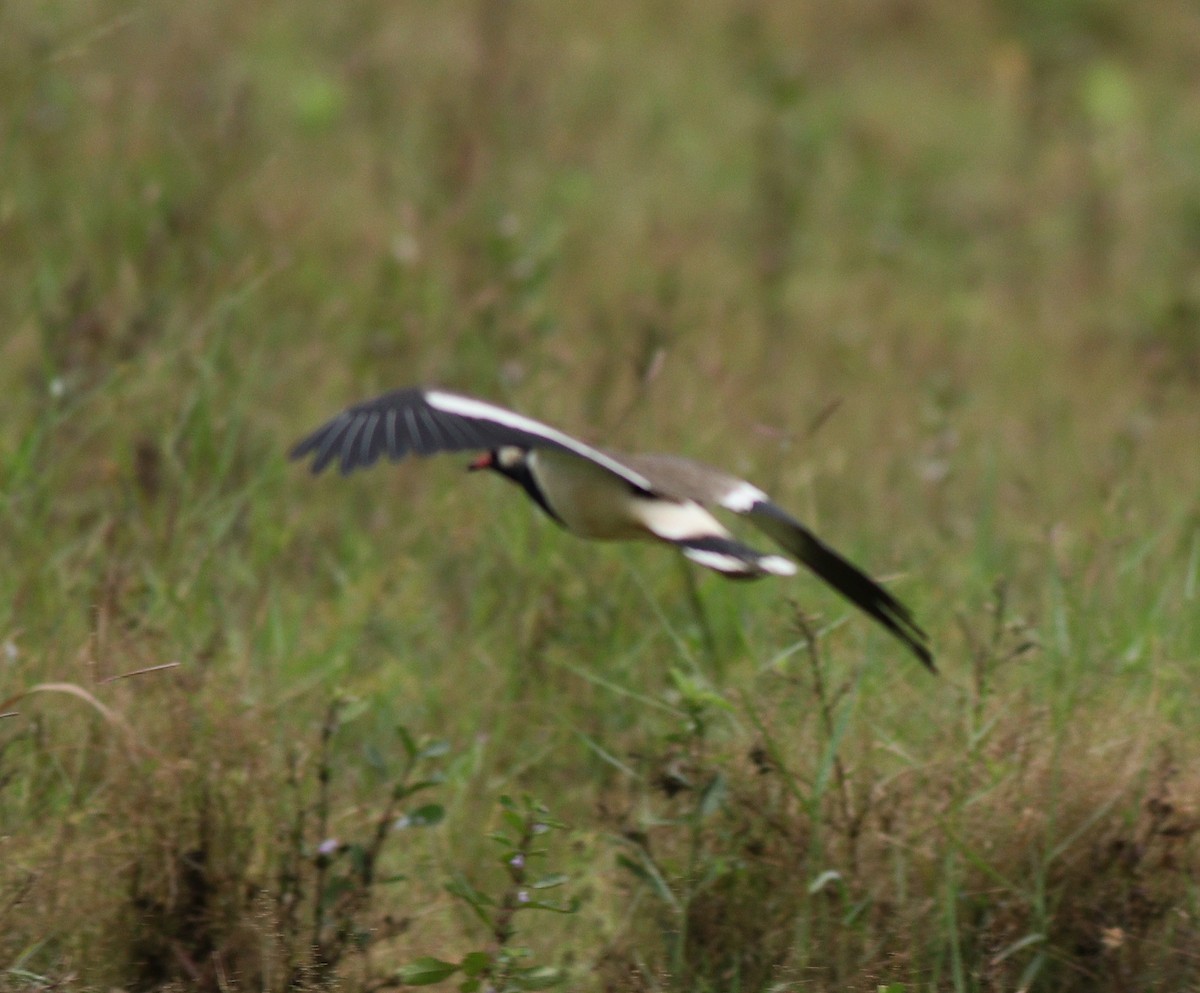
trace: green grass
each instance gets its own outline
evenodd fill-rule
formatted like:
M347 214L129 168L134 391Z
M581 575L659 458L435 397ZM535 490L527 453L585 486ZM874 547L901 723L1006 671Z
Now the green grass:
M0 703L0 843L0 989L372 990L418 977L412 963L465 963L491 985L589 990L1200 990L1197 697L1200 692L1200 102L1194 84L1200 35L1191 5L866 3L551 6L487 0L449 4L22 3L0 13ZM388 387L434 381L494 398L619 448L681 451L747 474L908 601L933 636L943 676L932 679L892 640L811 579L736 585L688 572L663 549L584 545L540 519L498 480L465 477L456 458L316 480L284 460L289 443L344 404ZM528 883L488 838L530 794L563 823L537 859L572 914L504 913ZM426 805L444 818L392 831L396 810ZM445 742L449 749L409 768L410 743ZM437 774L410 803L412 777ZM377 866L361 862L382 829Z

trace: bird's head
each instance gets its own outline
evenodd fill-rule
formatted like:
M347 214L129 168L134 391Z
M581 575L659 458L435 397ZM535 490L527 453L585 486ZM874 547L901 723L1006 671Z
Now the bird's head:
M502 446L502 447L488 451L469 464L468 469L472 471L490 469L514 480L521 481L521 477L528 472L528 453L525 449L515 446Z

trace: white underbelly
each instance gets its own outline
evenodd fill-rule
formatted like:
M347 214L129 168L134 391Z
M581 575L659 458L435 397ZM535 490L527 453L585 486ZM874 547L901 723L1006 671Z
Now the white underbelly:
M701 535L729 535L718 521L703 507L690 501L678 502L642 496L633 491L627 482L588 461L549 449L543 449L530 454L530 467L549 504L568 529L583 537L600 540L632 539L673 540Z

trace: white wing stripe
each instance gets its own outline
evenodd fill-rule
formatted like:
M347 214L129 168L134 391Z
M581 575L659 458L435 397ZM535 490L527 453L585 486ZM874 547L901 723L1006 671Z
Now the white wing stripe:
M620 477L639 489L652 489L651 481L601 452L543 423L498 406L469 397L441 391L432 390L425 393L425 400L431 406L450 415L483 420L542 437L596 464Z
M747 513L757 504L761 502L767 502L769 498L762 490L745 481L741 481L721 497L719 504L727 509L737 513Z
M776 575L784 575L789 576L794 575L798 572L798 568L792 561L781 556L773 555L767 555L758 560L758 564L767 571Z
M735 556L723 553L687 547L681 547L684 556L702 566L724 574L741 575L754 575L757 571L754 564L740 559Z

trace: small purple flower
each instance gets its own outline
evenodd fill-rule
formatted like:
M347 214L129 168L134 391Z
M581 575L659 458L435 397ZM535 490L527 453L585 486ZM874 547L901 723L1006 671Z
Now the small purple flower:
M324 856L330 856L336 854L340 847L340 842L335 838L328 838L320 843L317 849L318 854Z
M509 865L513 868L519 870L525 868L525 857L523 853L515 853L509 861Z
M517 902L524 905L530 901L530 896L528 890L520 890L517 894Z

